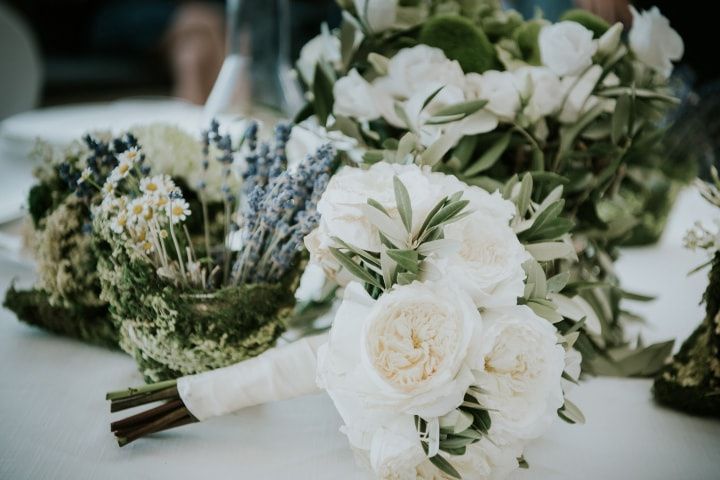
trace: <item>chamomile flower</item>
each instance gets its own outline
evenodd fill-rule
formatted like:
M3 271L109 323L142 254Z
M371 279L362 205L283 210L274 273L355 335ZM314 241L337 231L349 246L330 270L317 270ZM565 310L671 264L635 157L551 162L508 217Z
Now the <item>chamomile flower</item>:
M126 227L128 219L126 213L122 212L115 216L112 220L110 227L113 232L117 234L122 234Z
M91 169L87 166L86 168L82 170L81 174L77 182L78 184L79 185L90 179L93 173Z
M118 155L118 159L121 164L124 160L132 164L137 163L141 157L141 153L137 147L132 147Z
M128 221L133 224L144 224L147 219L148 215L152 218L152 214L148 211L150 207L146 202L144 198L136 198L129 203L127 207L127 211Z
M167 211L168 215L174 225L175 224L185 220L191 213L188 202L181 198L176 198L171 200Z
M161 196L166 195L175 188L175 184L168 175L155 175L157 176L143 178L140 183L140 191L147 195Z
M133 167L133 162L125 158L121 158L119 164L113 170L110 174L109 178L116 182L128 176Z
M103 201L108 198L113 198L110 196L114 195L117 186L117 182L109 178L108 178L103 185L102 190L102 192L105 197L104 197Z

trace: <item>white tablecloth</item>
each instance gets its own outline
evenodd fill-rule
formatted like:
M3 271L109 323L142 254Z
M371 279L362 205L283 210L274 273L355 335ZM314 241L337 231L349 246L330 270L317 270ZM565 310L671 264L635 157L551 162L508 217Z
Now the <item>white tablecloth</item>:
M341 420L325 394L257 407L231 416L180 429L118 448L109 430L110 415L104 392L141 382L130 357L54 336L19 323L6 309L0 312L0 479L225 479L349 479L368 479L368 475L356 466L344 436L337 431ZM597 378L588 380L573 392L572 398L584 411L588 424L574 427L558 420L545 437L533 444L525 454L532 468L515 475L517 480L646 480L715 480L720 478L720 421L695 418L656 406L652 401L650 380ZM649 321L642 334L649 341L675 337L684 339L702 319L702 307L697 304L706 282L705 273L687 276L687 272L703 260L703 254L688 252L681 247L682 232L696 219L715 215L693 192L684 192L661 243L653 248L626 249L618 266L627 288L658 295L658 301L636 307ZM13 276L28 283L33 275L26 268L6 259L0 261L0 289L4 290Z

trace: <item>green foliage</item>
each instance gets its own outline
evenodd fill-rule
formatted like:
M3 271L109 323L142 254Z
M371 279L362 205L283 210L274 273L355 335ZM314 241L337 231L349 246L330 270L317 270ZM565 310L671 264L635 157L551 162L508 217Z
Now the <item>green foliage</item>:
M18 290L12 285L6 293L3 306L14 312L20 320L30 325L36 326L57 334L79 339L89 343L113 349L118 347L118 331L109 314L107 306L88 306L77 303L62 305L50 305L46 292L37 289L27 290Z
M200 372L229 365L259 354L273 346L285 328L284 320L291 315L294 304L294 289L298 280L296 273L288 277L284 283L271 285L253 284L226 287L215 291L184 289L171 285L162 279L146 264L132 260L116 251L112 253L104 249L105 254L101 254L98 263L103 289L102 298L108 302L110 310L119 331L121 348L133 356L146 380L154 382Z
M464 72L468 73L473 72L481 73L496 67L497 63L494 48L481 28L475 25L472 21L457 15L445 15L429 19L422 27L419 39L421 43L442 49L448 58L458 61Z
M524 23L515 30L513 34L514 38L518 45L525 61L532 65L541 65L541 58L538 37L541 29L547 23L542 20L536 19Z
M605 20L584 9L571 9L564 13L560 18L561 21L573 21L581 24L593 32L594 37L598 38L608 30L610 26Z
M39 226L40 222L48 213L53 206L53 193L50 186L42 182L33 186L29 192L28 201L28 207L35 229Z

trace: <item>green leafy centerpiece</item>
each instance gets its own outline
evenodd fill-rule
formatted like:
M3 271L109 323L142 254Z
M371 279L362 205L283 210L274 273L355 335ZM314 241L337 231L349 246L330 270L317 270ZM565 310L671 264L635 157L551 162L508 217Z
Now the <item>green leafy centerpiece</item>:
M581 341L589 348L584 358L588 371L613 375L648 375L662 364L640 360L667 356L671 343L650 346L651 352L633 352L634 344L625 338L623 323L636 318L620 303L625 298L643 299L622 289L612 266L624 242L641 243L658 237L676 187L666 176L686 169L667 169L663 119L678 101L672 94L667 78L684 51L682 40L656 8L642 13L633 10L634 22L626 43L622 24L610 25L586 12L570 12L564 20L553 24L541 18L527 20L493 0L340 2L344 9L343 24L337 32L326 31L306 45L297 66L308 89L308 104L300 117L321 128L342 134L356 143L365 163L413 161L492 192L528 173L534 181L533 200L537 200L562 185L562 217L573 223L573 242L580 261L571 267L569 284L584 306L574 317L586 319L592 333Z

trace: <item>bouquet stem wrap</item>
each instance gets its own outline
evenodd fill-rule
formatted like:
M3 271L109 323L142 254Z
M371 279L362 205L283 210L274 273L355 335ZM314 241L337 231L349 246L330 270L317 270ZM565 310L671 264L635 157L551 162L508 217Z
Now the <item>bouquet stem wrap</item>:
M180 378L177 382L178 392L183 402L192 415L200 421L234 412L251 406L313 394L320 391L316 383L317 351L320 346L327 341L327 335L323 334L302 339L287 345L269 350L258 356L228 367Z

